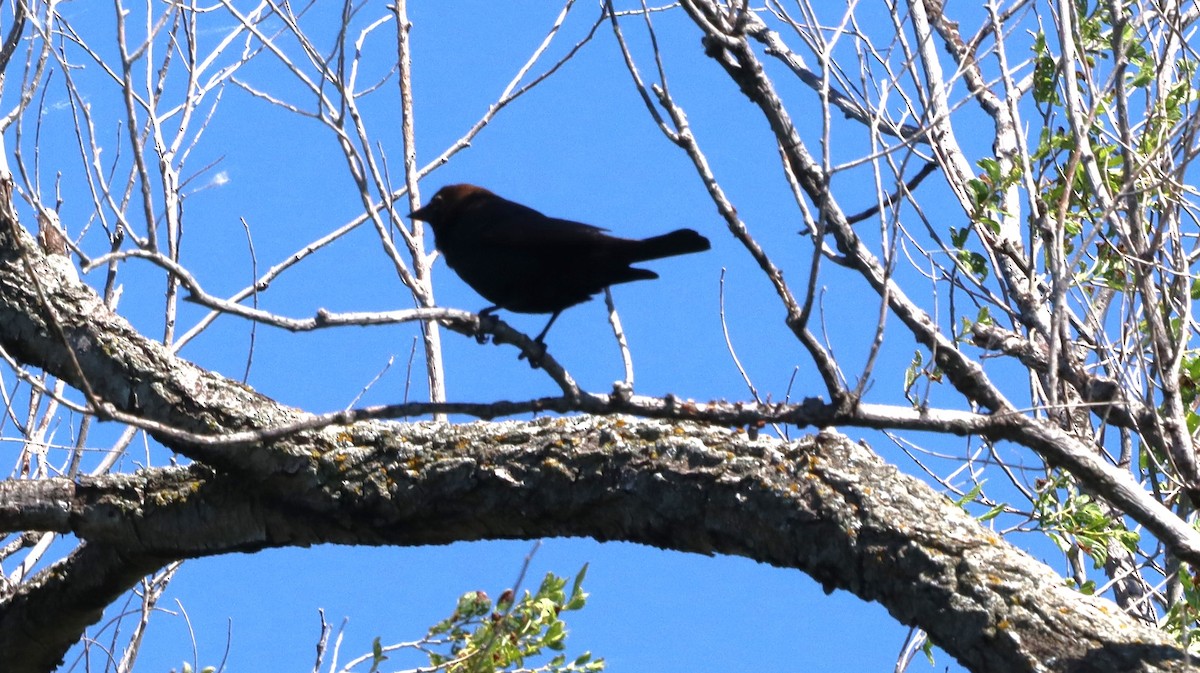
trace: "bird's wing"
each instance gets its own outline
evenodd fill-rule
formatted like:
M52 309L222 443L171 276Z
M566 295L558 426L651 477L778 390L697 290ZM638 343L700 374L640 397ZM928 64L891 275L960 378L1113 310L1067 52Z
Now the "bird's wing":
M552 248L568 248L578 245L592 245L599 239L607 238L602 228L569 220L547 217L532 209L520 205L520 211L516 208L506 209L502 217L494 218L490 225L479 230L479 242L490 246L521 249Z

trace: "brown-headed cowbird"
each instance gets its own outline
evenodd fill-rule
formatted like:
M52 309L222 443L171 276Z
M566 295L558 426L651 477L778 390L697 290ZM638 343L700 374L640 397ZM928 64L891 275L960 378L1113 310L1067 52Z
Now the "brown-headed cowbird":
M533 209L505 199L470 183L442 187L425 206L411 213L410 217L429 223L434 232L436 248L442 252L449 267L492 305L479 312L484 317L501 308L520 313L551 313L551 319L535 340L539 345L559 314L565 309L585 301L612 284L659 277L654 271L632 267L633 263L710 249L709 240L689 228L640 240L619 238L606 234L604 229L581 223L549 217Z

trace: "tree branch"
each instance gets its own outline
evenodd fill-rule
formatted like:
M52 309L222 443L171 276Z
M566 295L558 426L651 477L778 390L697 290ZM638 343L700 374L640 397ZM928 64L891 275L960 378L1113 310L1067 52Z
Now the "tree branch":
M630 541L683 552L738 555L808 573L830 590L843 589L884 605L902 623L921 626L940 645L973 671L1087 670L1096 672L1179 670L1187 656L1161 632L1134 622L1107 601L1077 594L1047 567L1008 544L923 483L898 472L864 446L832 432L790 443L717 428L621 418L580 417L461 425L363 423L339 430L337 443L310 442L305 446L317 456L300 475L280 473L272 478L289 482L286 497L201 467L160 469L80 481L0 482L0 503L12 498L28 504L28 519L8 507L0 512L5 527L37 525L82 536L89 543L65 564L81 564L80 557L121 553L129 568L104 580L72 578L90 588L85 597L74 587L50 614L32 610L72 585L49 571L0 608L0 651L15 672L37 669L16 665L45 655L45 645L22 639L20 626L54 634L63 649L75 640L102 592L110 599L167 560L230 552L319 543L417 545L465 540L573 536ZM37 501L60 503L53 516Z

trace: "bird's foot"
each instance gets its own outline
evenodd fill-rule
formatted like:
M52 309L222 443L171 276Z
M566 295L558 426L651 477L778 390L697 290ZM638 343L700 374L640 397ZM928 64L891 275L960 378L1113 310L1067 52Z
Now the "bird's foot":
M541 367L547 352L547 348L544 342L535 339L534 344L534 352L530 353L523 351L519 354L518 359L523 360L528 359L530 365L532 369L537 369Z
M476 342L482 345L489 342L490 338L490 332L494 331L500 319L491 312L494 309L485 309L478 314L479 326L475 336Z

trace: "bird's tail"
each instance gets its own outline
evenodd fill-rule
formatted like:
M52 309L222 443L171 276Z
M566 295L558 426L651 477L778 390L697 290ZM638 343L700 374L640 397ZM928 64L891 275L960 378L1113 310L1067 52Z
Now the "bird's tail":
M639 241L633 251L631 262L637 262L703 251L710 249L710 243L708 239L691 229L680 229L669 233L644 239Z

